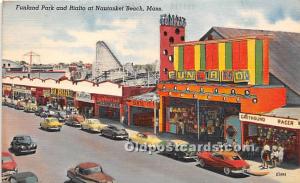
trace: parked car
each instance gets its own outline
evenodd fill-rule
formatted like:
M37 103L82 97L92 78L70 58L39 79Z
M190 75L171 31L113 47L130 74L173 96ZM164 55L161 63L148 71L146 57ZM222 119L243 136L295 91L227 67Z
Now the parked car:
M45 130L55 130L60 131L62 127L63 124L59 122L57 118L49 117L50 118L46 118L40 123L40 127Z
M147 147L151 146L155 148L163 141L160 139L155 135L148 133L140 133L142 132L135 134L130 137L129 136L129 141L131 142L135 145L146 145Z
M59 122L63 123L67 120L61 116L60 113L62 111L50 110L49 111L47 114L47 117L52 117L57 118Z
M42 116L40 115L44 112L47 112L48 111L48 107L46 106L38 106L37 110L35 111L35 115L40 116Z
M128 134L126 130L124 129L119 128L113 125L109 125L105 127L100 131L101 135L112 138L113 139L126 139L128 138Z
M24 108L24 112L33 113L35 113L37 109L37 105L34 103L27 103L25 107Z
M84 162L86 163L81 163L74 168L70 168L67 172L67 176L71 181L71 182L90 183L90 182L107 183L112 183L114 182L114 178L113 178L109 175L103 172L101 165L91 162Z
M37 148L37 144L36 143L32 141L31 137L27 135L19 135L14 137L10 145L11 145L11 150L17 155L25 153L35 153Z
M203 167L207 166L211 166L218 169L222 169L225 175L235 174L240 173L246 173L250 166L246 161L241 158L239 154L231 151L230 152L226 151L220 151L210 152L204 151L206 152L201 152L197 153L199 166Z
M26 105L26 103L24 99L20 100L18 100L15 105L15 109L20 110L24 110L24 109Z
M9 182L12 183L38 183L38 178L34 173L30 172L20 172L22 173L17 173L13 175L9 178Z
M90 119L86 119L83 123L82 121L81 128L83 130L87 130L91 132L101 132L102 129L107 126L107 125L100 122L99 119L95 119L91 118Z
M197 152L195 146L191 146L188 142L181 140L166 140L168 141L163 141L159 144L164 147L163 150L164 151L159 152L164 155L169 156L175 159L186 160L195 160L197 157Z
M2 169L2 181L8 180L9 177L14 174L17 173L18 169L17 168L17 164L14 159L12 155L8 152L2 152L2 157L1 155L2 162L1 160L2 167L1 165Z
M65 124L71 126L80 127L82 122L86 121L85 120L85 118L81 115L72 115L66 120Z

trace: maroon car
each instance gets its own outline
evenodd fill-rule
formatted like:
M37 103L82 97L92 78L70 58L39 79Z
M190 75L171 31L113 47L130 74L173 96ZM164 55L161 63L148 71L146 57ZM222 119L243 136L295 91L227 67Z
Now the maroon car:
M102 168L99 164L91 162L84 162L86 163L81 163L74 168L69 169L67 172L67 176L72 182L79 183L88 183L92 182L101 183L111 183L115 180L112 177L105 173L104 173Z
M198 162L201 167L209 166L213 167L217 169L221 169L223 170L225 175L228 175L236 173L247 173L247 171L250 167L248 163L240 157L238 153L232 152L218 151L214 151L216 152L199 152L197 156L198 156Z
M2 158L1 156L2 162L2 181L5 180L6 180L12 175L16 173L17 173L17 165L14 159L10 153L8 152L2 152Z

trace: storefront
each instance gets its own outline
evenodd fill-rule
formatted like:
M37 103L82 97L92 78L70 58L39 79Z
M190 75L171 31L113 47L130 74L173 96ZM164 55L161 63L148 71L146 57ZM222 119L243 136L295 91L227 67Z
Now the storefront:
M5 97L11 97L12 95L12 89L11 85L3 84L2 87L2 96Z
M254 143L258 145L261 149L266 142L271 148L273 145L280 146L284 148L284 162L296 162L300 163L300 123L297 119L260 115L241 113L240 112L239 117L243 127L242 138L244 143L249 141Z
M14 98L17 99L30 99L32 95L31 96L32 91L31 93L31 87L25 86L14 86L12 87Z
M50 91L50 97L48 97L47 101L48 105L52 105L50 106L56 109L65 109L71 105L73 106L74 104L74 92L71 90L67 89L63 89L51 88ZM49 90L45 90L46 97L48 94Z
M132 125L139 126L149 127L153 128L155 123L154 124L154 119L155 117L157 122L158 118L159 102L157 94L154 92L150 92L141 95L130 97L126 102L128 107L127 108L128 116L127 114L128 125Z
M185 24L181 25L174 25L170 19L169 22L161 21L160 30L160 60L161 64L160 73L161 75L160 82L157 87L160 100L159 123L159 131L177 134L190 137L199 140L219 140L237 141L240 145L242 141L241 137L242 127L238 117L239 112L247 113L260 114L268 112L286 105L286 90L284 86L273 86L269 85L269 39L268 35L253 36L214 40L184 42L181 38L185 36Z
M95 102L92 98L91 94L86 92L76 92L75 102L75 106L79 111L79 113L86 117L91 118L94 116L94 108Z
M96 113L97 111L96 116L98 116L101 118L106 118L115 120L120 121L121 112L120 112L123 107L122 101L122 97L113 96L105 95L96 95L95 93L94 99L96 103L95 107Z

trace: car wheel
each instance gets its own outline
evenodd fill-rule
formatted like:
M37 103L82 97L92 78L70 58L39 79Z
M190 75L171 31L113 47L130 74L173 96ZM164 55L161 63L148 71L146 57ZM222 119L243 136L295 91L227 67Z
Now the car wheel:
M205 167L205 163L203 159L199 159L198 164L199 162L200 167L203 167L201 168Z
M230 175L231 171L231 169L227 167L223 167L225 168L223 170L225 175Z

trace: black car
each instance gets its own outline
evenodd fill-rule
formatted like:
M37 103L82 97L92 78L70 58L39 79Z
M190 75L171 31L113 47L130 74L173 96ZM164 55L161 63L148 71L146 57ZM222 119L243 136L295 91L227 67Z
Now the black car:
M128 139L128 134L125 129L121 129L117 127L112 125L109 125L105 127L100 131L101 135L112 138L113 139Z
M32 141L31 137L27 135L19 135L14 137L12 142L11 143L11 150L17 155L25 153L35 153L37 148L37 144L36 143Z
M40 114L47 112L48 111L48 107L46 106L39 106L35 112L35 115L40 116L42 115Z
M171 141L173 140L169 140L165 141L160 142L160 146L164 146L164 150L159 153L173 158L175 159L182 160L188 161L187 160L191 161L195 161L195 160L197 156L197 152L195 147L190 145L191 144L184 142L186 141L177 140Z
M30 172L20 172L22 173L17 173L13 175L9 178L9 182L12 183L38 183L38 178L34 173Z
M64 111L57 111L51 110L47 113L47 117L52 117L57 118L59 122L64 123L66 120L67 115L64 115Z

